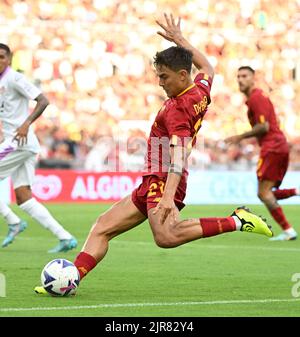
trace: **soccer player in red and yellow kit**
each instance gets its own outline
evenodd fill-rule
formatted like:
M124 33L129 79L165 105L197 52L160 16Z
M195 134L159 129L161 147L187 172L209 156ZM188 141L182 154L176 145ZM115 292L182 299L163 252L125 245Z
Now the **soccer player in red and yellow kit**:
M245 138L256 137L261 148L259 161L257 167L258 189L258 196L268 209L276 222L281 226L283 232L277 236L270 239L274 241L293 240L297 238L297 233L287 220L277 200L284 199L300 194L296 188L290 189L278 189L288 169L289 157L289 147L285 136L280 129L272 102L264 93L261 89L255 87L255 72L250 66L244 66L239 68L237 78L240 90L247 98L246 103L248 107L248 118L252 127L251 131L238 135L227 138L224 142L237 144Z
M210 101L210 91L214 74L213 68L204 55L195 48L182 36L180 28L180 19L175 23L173 17L165 15L165 23L157 22L164 31L158 33L168 40L176 43L176 45L156 54L154 62L160 85L169 97L160 109L152 126L148 143L146 170L141 185L131 194L115 204L106 212L99 217L91 230L82 250L77 257L74 263L79 271L81 279L101 261L107 252L109 241L116 236L135 227L148 219L156 243L159 247L168 248L176 247L190 241L237 230L262 234L272 237L272 231L262 219L243 208L236 209L231 216L220 218L200 218L179 220L179 212L184 206L183 200L185 196L187 179L186 160L189 153L196 140L195 138ZM200 72L193 81L191 77L192 62Z

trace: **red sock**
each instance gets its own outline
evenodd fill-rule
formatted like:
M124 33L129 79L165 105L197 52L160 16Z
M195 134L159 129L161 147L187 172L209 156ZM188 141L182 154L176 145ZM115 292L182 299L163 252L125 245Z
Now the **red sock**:
M277 200L285 199L296 195L297 194L296 189L278 189L274 191L273 192Z
M270 212L276 222L280 225L283 230L287 230L287 229L291 228L291 226L287 220L285 216L281 207L277 207L271 211Z
M228 217L226 218L200 218L200 224L202 228L203 232L203 238L213 236L227 232L235 231L236 229L236 224L233 218L232 217Z
M84 252L80 252L77 256L75 261L74 264L77 268L79 272L80 276L80 280L82 280L82 278L86 276L86 274L92 270L97 264L97 262L94 257L89 254Z

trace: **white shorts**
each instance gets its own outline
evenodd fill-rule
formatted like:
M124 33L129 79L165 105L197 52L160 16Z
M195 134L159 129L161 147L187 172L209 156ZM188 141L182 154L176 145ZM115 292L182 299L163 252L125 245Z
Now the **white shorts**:
M29 151L25 151L15 150L3 156L0 155L0 181L8 177L11 177L13 184L14 189L15 189L21 186L32 186L35 174L36 154Z

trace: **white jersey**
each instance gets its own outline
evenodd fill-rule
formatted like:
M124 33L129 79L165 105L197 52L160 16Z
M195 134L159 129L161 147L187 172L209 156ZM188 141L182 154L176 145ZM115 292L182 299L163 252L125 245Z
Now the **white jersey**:
M5 141L10 140L15 136L16 129L22 125L29 115L29 100L37 98L41 93L40 89L39 89L27 80L24 75L11 69L9 66L0 77L0 120L2 123L2 132ZM31 126L30 126L28 131L27 144L18 147L19 150L27 150L36 153L40 152L40 146L37 138Z

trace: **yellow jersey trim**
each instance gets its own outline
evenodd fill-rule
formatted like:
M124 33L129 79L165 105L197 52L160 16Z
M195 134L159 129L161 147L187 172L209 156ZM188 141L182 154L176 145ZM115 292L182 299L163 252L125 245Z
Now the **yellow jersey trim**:
M260 123L265 123L265 116L264 115L260 115L259 120L260 118Z
M188 87L176 96L177 97L181 96L182 95L197 85L194 83Z

